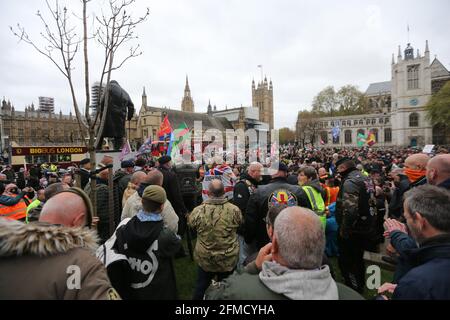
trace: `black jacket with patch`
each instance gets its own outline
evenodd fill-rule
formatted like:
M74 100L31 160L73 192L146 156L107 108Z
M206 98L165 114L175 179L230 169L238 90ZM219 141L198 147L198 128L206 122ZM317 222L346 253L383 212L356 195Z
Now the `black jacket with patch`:
M255 193L251 195L246 210L244 229L244 237L246 242L249 243L256 241L257 250L265 245L270 241L267 235L266 226L264 219L268 213L269 203L272 205L281 204L285 204L289 206L298 206L311 209L311 205L306 194L299 186L295 186L288 183L286 178L274 178L269 184L259 187Z

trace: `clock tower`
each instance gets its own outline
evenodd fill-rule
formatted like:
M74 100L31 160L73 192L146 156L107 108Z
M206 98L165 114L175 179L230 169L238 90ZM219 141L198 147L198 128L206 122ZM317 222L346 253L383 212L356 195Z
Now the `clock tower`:
M432 126L426 118L425 106L431 97L432 92L431 87L431 77L430 54L427 40L424 55L420 55L419 49L415 54L412 44L408 44L402 56L400 45L398 51L397 63L392 58L392 87L391 98L392 104L391 108L392 112L392 130L393 144L400 146L423 146L432 142Z

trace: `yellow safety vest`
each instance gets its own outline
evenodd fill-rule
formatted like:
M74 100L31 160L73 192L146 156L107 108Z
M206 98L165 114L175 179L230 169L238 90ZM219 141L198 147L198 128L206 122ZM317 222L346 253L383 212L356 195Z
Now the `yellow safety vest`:
M302 188L305 192L306 193L310 203L313 211L318 215L322 224L325 230L326 225L325 204L321 194L314 188L310 186L302 186Z

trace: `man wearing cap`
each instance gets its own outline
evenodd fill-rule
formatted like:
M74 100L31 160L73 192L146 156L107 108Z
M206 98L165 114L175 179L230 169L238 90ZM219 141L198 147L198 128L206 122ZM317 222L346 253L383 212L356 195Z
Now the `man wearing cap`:
M79 174L81 182L81 189L84 189L89 182L90 180L91 163L89 158L84 158L80 163L80 167Z
M281 204L289 206L299 206L311 209L311 205L305 192L297 185L289 184L287 180L288 168L284 163L280 163L278 171L271 176L271 180L269 184L261 186L250 197L247 207L244 228L244 237L247 244L256 241L256 249L258 250L268 243L270 240L267 235L266 228L266 223L263 221L267 214L269 206L279 205Z
M376 201L371 197L369 180L357 169L354 161L350 158L344 157L336 162L337 171L342 178L341 184L336 203L336 220L339 226L338 242L340 255L338 262L346 285L363 294L365 286L365 269L363 257L365 250L372 249L372 237L376 238ZM372 205L368 204L371 200Z
M118 187L119 194L119 198L122 199L123 197L124 192L128 186L128 184L131 180L132 176L134 172L134 168L135 164L132 160L126 160L121 162L121 170L117 171L114 176L114 181L117 183Z
M102 246L97 250L97 256L106 266L109 278L123 299L142 300L173 300L177 298L176 283L173 262L173 258L181 245L181 240L177 235L165 227L161 215L165 203L167 199L166 192L160 186L152 185L145 189L142 196L142 203L143 209L133 218L123 220L112 237Z
M97 246L97 236L95 230L90 230L86 227L91 225L92 217L92 206L88 197L82 190L74 188L62 192L47 201L42 211L39 223L28 224L4 219L0 219L0 257L1 261L0 272L5 276L0 277L0 299L23 300L94 300L119 299L120 297L110 283L105 269L95 256L95 250Z

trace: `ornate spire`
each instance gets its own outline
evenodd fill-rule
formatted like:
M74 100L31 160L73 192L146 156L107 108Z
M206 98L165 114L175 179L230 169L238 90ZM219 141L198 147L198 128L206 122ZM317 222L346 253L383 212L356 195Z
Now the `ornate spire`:
M391 62L393 66L395 64L394 53L392 53L392 62Z
M426 42L425 54L430 52L429 49L429 44L427 39Z
M147 95L146 94L145 85L143 88L143 95L141 96L146 97Z
M188 79L188 75L186 75L186 80L185 91L190 91L189 83Z
M401 46L399 44L398 49L398 59L399 61L402 60Z

